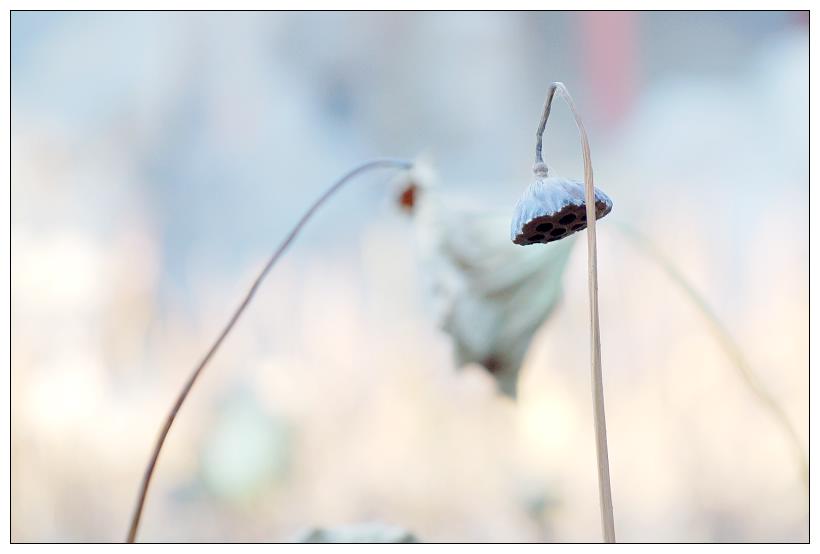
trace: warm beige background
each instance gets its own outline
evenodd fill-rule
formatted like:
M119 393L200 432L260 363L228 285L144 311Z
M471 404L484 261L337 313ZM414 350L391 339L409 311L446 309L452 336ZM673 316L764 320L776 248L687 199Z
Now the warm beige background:
M371 156L432 154L449 205L507 213L528 181L534 134L548 81L566 81L588 123L598 184L614 199L615 209L599 226L601 326L617 537L627 541L807 541L808 503L785 435L744 385L697 311L661 271L623 240L613 222L627 220L649 234L711 303L807 444L808 402L808 24L795 13L638 14L73 14L17 13L12 17L12 541L122 540L152 441L177 390L271 251L313 196L349 167ZM418 226L396 209L382 175L355 183L313 221L269 280L184 407L161 459L143 520L142 540L290 540L303 528L380 521L408 528L427 541L598 541L599 536L589 384L585 248L576 243L565 277L565 297L539 332L525 361L517 404L496 395L491 378L475 366L457 373L447 337L436 329L436 308ZM561 105L551 120L545 147L560 173L580 178L582 163L570 117Z

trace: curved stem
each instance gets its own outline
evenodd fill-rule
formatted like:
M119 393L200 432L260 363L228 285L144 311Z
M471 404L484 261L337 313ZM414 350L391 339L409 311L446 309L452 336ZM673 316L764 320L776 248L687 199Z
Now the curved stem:
M536 155L536 164L543 163L542 154L542 137L550 113L552 101L556 91L570 108L580 135L584 164L585 201L587 214L588 284L590 305L591 353L591 372L600 508L603 537L605 542L615 542L614 519L611 490L604 404L604 395L602 378L598 300L596 229L596 211L592 164L587 134L577 109L571 96L563 83L555 82L550 85L541 120L537 132Z
M728 330L703 297L687 280L674 264L670 262L650 240L636 229L619 221L616 225L627 238L650 259L659 265L667 274L685 293L711 325L715 336L728 357L732 360L743 382L781 427L788 439L798 466L801 479L807 492L809 484L809 469L807 457L796 429L791 423L785 411L755 374L751 365L741 349Z
M568 96L566 89L563 84L558 82L550 84L541 119L536 134L535 164L544 163L542 153L543 136L548 118L550 114L552 101L556 90L560 87L564 93Z
M386 159L377 159L358 166L343 176L314 202L294 227L270 258L217 338L190 376L180 392L168 415L157 440L143 478L139 495L127 537L127 543L135 541L149 485L155 469L157 461L166 438L179 410L190 392L196 380L234 326L254 296L259 286L272 267L285 251L299 232L318 208L347 182L354 177L371 169L386 168L409 169L413 163L404 160Z

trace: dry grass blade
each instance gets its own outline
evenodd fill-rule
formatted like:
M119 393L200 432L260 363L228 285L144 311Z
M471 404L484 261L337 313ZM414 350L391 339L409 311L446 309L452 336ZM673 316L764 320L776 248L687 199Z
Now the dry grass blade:
M353 177L372 169L383 168L409 169L413 163L402 160L386 159L378 159L361 164L343 176L315 201L297 223L268 261L218 337L196 367L183 387L169 413L161 430L143 478L138 499L132 518L126 542L135 542L147 493L162 447L179 410L202 371L216 352L252 299L261 283L275 263L285 251L299 232L319 207Z
M587 134L577 109L571 96L563 83L557 82L551 84L537 133L536 154L536 164L543 163L542 154L542 139L554 96L556 91L567 104L572 112L580 135L583 154L586 212L587 210L588 283L590 306L591 352L591 371L598 477L600 507L603 536L605 542L615 542L614 518L611 491L601 363L600 333L598 311L598 298L595 193L590 151Z
M702 296L689 282L673 263L663 256L658 248L654 246L650 239L631 226L618 222L618 227L635 246L650 259L659 265L682 290L709 322L714 336L737 369L742 381L757 399L770 413L787 436L800 472L800 476L807 494L809 489L809 467L806 453L802 445L797 431L790 421L785 411L755 374L746 356L727 328Z

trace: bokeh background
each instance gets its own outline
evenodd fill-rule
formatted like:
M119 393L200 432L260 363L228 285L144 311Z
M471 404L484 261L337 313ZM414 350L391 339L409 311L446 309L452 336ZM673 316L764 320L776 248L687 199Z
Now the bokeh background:
M374 156L426 157L447 205L508 215L530 178L535 130L549 81L563 80L573 93L589 130L597 183L614 199L615 210L598 226L601 328L617 538L626 541L808 541L808 496L787 434L750 390L689 298L616 229L620 220L640 229L676 264L732 333L768 392L781 404L805 449L808 437L808 15L794 12L528 13L17 13L12 14L12 499L12 541L122 541L154 438L177 391L271 252L313 198L349 167ZM290 541L309 528L383 524L407 529L423 541L597 541L600 537L589 377L585 247L577 240L563 276L564 297L536 335L523 364L516 401L498 394L492 377L479 366L456 367L451 340L440 328L433 295L422 219L409 217L395 205L396 183L386 171L361 178L318 214L275 270L182 409L160 460L143 518L142 541ZM549 161L563 175L582 178L577 131L564 105L556 104L544 142Z

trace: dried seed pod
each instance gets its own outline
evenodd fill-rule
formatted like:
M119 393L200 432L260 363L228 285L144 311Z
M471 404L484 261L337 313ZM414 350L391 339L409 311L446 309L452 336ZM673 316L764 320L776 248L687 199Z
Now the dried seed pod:
M596 235L597 220L611 211L612 202L605 194L594 187L593 172L588 137L579 113L571 96L563 83L555 82L550 85L539 126L536 134L535 165L533 169L536 179L517 206L512 225L512 239L515 244L541 243L559 239L579 230L589 223L587 236L590 331L590 352L596 451L602 533L604 542L615 543L615 537L605 420L598 306L597 252ZM556 93L565 101L573 114L580 137L584 163L584 183L579 183L550 177L542 155L543 136L551 108L552 101ZM584 220L578 223L579 216L589 210L588 221Z
M515 208L511 229L511 239L515 244L522 245L541 243L547 243L561 239L585 228L587 223L584 183L549 175L545 163L537 163L533 169L536 179L527 189ZM600 219L612 210L612 200L604 193L595 187L595 197L596 219Z

